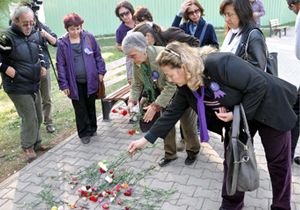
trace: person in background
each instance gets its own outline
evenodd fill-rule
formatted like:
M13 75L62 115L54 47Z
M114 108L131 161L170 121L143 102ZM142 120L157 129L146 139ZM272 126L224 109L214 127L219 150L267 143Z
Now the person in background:
M295 25L295 53L296 57L300 60L300 0L287 0L288 6L290 10L291 10L297 15ZM300 165L300 156L298 156L294 157L295 153L295 150L298 142L300 129L300 118L299 114L300 104L300 87L298 87L298 95L297 102L294 106L294 110L297 115L298 119L296 124L294 128L293 128L291 132L292 140L292 151L291 156L292 154L292 159L296 164Z
M95 104L96 94L99 87L99 81L102 82L106 72L105 63L101 55L101 52L94 36L81 28L84 21L78 14L70 13L64 17L64 26L67 32L63 37L59 39L56 57L59 83L59 86L63 93L71 99L75 113L76 123L78 135L84 145L90 142L91 137L97 135L97 124Z
M155 123L147 134L138 140L131 142L128 147L128 152L132 154L138 149L143 147L148 143L154 143L158 137L164 138L182 115L187 108L191 107L198 113L201 141L208 141L208 131L217 124L231 124L233 117L232 112L234 105L243 104L245 112L249 125L250 132L252 137L258 132L260 136L265 153L272 186L273 197L270 209L291 210L291 162L290 149L291 141L290 130L294 125L296 121L296 116L292 108L296 98L296 87L289 83L276 77L270 75L259 70L255 70L256 67L231 53L210 53L213 51L206 46L202 49L189 47L186 43L173 42L167 45L165 49L161 51L156 60L160 68L164 73L169 81L177 85L178 89L171 103L164 113ZM224 164L224 175L222 193L222 203L219 210L241 210L244 206L244 199L245 193L237 191L232 197L226 194L226 181L227 167L225 159ZM206 114L209 110L214 112L215 119L213 124L206 123L207 118ZM225 138L224 144L225 158L229 138Z
M46 25L38 21L38 11L36 11L35 14L36 23L35 28L39 31L43 38L43 41L41 45L43 52L45 63L45 64L47 71L46 75L41 77L40 86L41 100L42 104L43 120L47 133L51 133L55 132L55 127L53 123L52 112L51 88L51 79L50 58L48 52L48 44L52 45L52 46L56 47L57 37L57 35ZM32 3L28 3L27 1L21 3L22 6L26 6L30 7Z
M41 81L40 88L42 102L43 118L44 123L46 128L47 133L51 133L55 132L55 127L53 123L52 112L51 88L51 75L50 58L47 51L48 49L47 43L48 43L56 48L57 36L54 32L52 32L50 28L44 24L41 23L41 29L40 33L44 39L44 41L42 45L43 53L47 70L47 71L46 75L41 77Z
M116 48L120 51L122 51L122 42L128 31L132 30L135 26L135 20L133 19L134 9L132 5L132 4L127 1L120 1L122 2L118 3L115 9L115 15L121 20L121 24L119 26L116 31ZM126 60L127 78L129 84L131 84L132 77L133 65L132 61L127 58Z
M256 27L260 28L261 26L261 22L260 18L265 15L265 11L264 6L262 0L249 0L252 8L253 14L254 19L256 23Z
M41 46L42 38L39 32L34 29L34 14L30 7L24 6L18 6L14 11L11 19L12 22L11 26L0 34L0 69L4 90L13 103L21 119L20 134L20 138L21 146L24 151L26 156L29 161L37 158L36 151L47 149L41 145L40 126L42 122L41 99L39 89L40 77L46 74L45 62L43 59Z
M219 47L219 45L214 27L203 19L204 13L204 9L200 3L196 0L184 0L177 15L176 15L172 25L173 26L181 28L186 33L195 37L200 41L200 46L211 45L217 48ZM184 23L180 24L180 23L183 17L184 19Z
M226 24L229 28L229 30L225 37L224 41L220 50L222 52L230 52L244 59L253 65L263 70L265 69L267 61L266 46L265 39L262 33L258 30L256 30L255 22L253 18L252 9L249 0L223 0L220 6L220 14L224 16ZM248 56L246 59L245 52L245 44L249 36L247 52ZM249 38L250 32L252 33Z
M159 52L163 50L163 47L153 46L148 46L145 38L143 34L139 32L132 32L125 37L122 44L124 53L134 61L133 81L132 83L128 105L129 110L132 110L133 106L139 103L140 107L139 99L143 91L148 105L144 107L146 110L143 116L144 121L147 122L152 121L158 113L164 110L168 105L172 99L177 88L174 84L169 83L166 79L165 75L159 69L155 60ZM194 163L199 152L200 146L197 134L197 125L196 114L192 110L188 110L181 119L182 124L186 137L192 138L187 141L187 157L185 161L186 166ZM175 127L174 125L168 134L164 143L165 156L157 163L162 167L177 159L176 148L176 134Z
M153 21L153 17L151 13L148 8L141 6L136 9L134 14L133 17L136 22L136 24L142 23L145 22L152 23Z

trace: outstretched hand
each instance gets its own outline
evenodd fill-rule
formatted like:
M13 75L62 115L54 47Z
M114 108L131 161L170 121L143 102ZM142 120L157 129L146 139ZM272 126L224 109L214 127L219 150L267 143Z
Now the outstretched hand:
M220 107L219 110L219 112L215 112L216 115L218 119L219 119L225 122L228 122L233 120L233 113L231 112L227 112L226 108L224 107Z
M132 155L134 154L136 150L144 148L145 146L148 142L144 137L143 138L131 142L127 149L128 153Z

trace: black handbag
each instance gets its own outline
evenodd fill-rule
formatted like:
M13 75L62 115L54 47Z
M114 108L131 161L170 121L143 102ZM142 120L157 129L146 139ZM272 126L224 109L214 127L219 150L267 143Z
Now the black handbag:
M228 195L234 195L238 191L242 192L249 191L253 191L259 187L259 173L257 169L257 164L253 145L249 130L247 121L244 110L242 104L238 105L235 105L233 113L233 120L231 130L231 134L228 145L226 149L226 162L228 169L226 176L226 190Z
M254 30L256 30L260 31L264 39L264 41L266 49L266 58L267 60L266 65L264 71L274 76L278 76L278 53L276 52L269 52L267 47L265 39L261 30L257 28L256 28L251 31L250 32L247 38L245 45L245 60L248 60L248 54L247 50L248 50L249 41L251 34Z

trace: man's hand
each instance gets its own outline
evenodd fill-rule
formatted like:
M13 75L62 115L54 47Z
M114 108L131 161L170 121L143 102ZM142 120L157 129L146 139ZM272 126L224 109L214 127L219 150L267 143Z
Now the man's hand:
M134 153L137 149L141 149L145 147L145 146L148 142L144 137L138 140L134 141L131 142L127 149L128 153L130 153L132 156Z
M41 67L40 77L41 75L41 77L45 77L47 74L47 69L45 67Z
M15 69L13 67L9 66L5 72L6 75L12 78L14 78L16 73Z
M152 121L152 120L156 113L156 111L154 107L155 106L148 105L150 106L144 107L146 108L143 108L147 110L143 118L146 123Z

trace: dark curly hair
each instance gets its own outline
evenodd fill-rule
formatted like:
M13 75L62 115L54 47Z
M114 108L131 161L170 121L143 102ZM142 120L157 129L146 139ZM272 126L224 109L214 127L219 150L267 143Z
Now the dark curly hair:
M132 4L127 1L122 1L118 3L115 9L115 14L122 22L122 19L119 14L119 10L122 6L123 7L129 10L132 15L133 15L135 11Z

